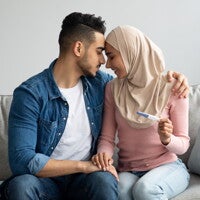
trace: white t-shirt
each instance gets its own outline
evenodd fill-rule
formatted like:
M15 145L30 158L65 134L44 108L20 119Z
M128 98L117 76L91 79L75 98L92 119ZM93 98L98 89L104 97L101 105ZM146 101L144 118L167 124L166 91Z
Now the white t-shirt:
M80 79L76 86L72 88L59 88L61 92L61 93L67 101L69 106L69 110L68 117L65 129L63 134L59 142L53 152L51 156L51 158L62 160L66 159L71 160L88 160L90 153L92 139L90 127L88 117L86 112L85 103L83 95L83 88L81 80Z

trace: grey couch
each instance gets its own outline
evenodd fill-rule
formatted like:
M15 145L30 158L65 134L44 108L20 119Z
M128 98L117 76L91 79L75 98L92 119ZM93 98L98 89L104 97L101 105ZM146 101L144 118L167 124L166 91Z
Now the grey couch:
M11 173L8 162L7 145L7 128L8 116L10 105L12 99L12 95L0 95L0 181L2 181L9 177ZM193 147L196 140L196 137L200 129L199 130L200 124L200 85L193 85L195 86L191 86L190 91L189 100L190 98L189 123L189 132L191 139L191 144L189 150L184 155L180 156L182 160L186 163L187 166L190 166L190 160L191 152L195 153L193 152ZM191 172L191 169L187 169L190 170L191 176L190 184L186 191L185 191L174 198L172 199L175 200L195 200L199 199L200 200L200 175L195 173ZM200 150L200 141L196 146L198 145ZM196 152L195 156L200 154L199 150L199 154ZM199 161L197 158L196 162L200 162L200 158ZM193 159L193 163L195 159L196 158L194 156ZM117 159L117 157L115 154L115 159ZM196 171L192 169L192 171L196 172L197 173ZM200 165L200 163L196 164Z

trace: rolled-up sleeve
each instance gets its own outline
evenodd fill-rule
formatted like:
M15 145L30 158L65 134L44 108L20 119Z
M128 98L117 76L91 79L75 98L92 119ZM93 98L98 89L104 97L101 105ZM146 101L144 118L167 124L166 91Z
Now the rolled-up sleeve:
M40 105L39 98L37 98L36 94L27 88L22 86L21 86L15 90L13 95L13 99L10 110L8 125L8 132L9 140L8 144L9 160L10 167L14 175L29 174L35 174L41 170L48 161L49 157L43 154L37 153L36 154L37 136L38 132L37 131L38 121L40 110Z

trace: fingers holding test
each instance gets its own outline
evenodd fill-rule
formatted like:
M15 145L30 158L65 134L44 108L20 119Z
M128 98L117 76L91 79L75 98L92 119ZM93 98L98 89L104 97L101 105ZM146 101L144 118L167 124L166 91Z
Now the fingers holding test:
M172 122L168 119L161 119L159 122L158 127L158 131L160 138L161 142L166 145L167 144L169 143L171 139L171 135L173 132L173 127Z
M173 129L173 126L171 120L167 119L162 119L159 121L159 125L157 126L159 126L159 130L164 132L167 131L168 131Z

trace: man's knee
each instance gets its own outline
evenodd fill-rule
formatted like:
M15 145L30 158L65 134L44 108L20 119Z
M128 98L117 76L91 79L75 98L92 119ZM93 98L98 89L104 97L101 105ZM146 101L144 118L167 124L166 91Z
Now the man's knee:
M118 183L115 177L109 172L96 172L89 174L87 178L93 182L94 183L98 185L98 186L101 185L105 188L105 186L115 185L116 187L118 184Z
M39 184L38 178L32 175L26 174L27 175L22 175L14 177L12 180L11 179L8 185L8 193L9 199L15 199L17 200L21 198L21 199L25 199L29 196L32 196L32 194L36 188L40 188L36 186Z
M8 186L8 190L10 188L17 188L21 190L24 190L38 183L38 178L32 175L26 174L24 175L22 175L14 177L12 180L11 179Z
M86 182L87 182L87 189L89 189L92 194L97 193L95 194L96 196L98 192L98 195L105 199L106 199L106 197L110 197L110 199L118 199L119 192L118 187L118 182L114 176L111 173L107 172L93 172L95 173L88 174ZM104 197L105 195L105 198Z
M54 182L54 181L48 178L39 178L33 175L28 174L17 176L11 180L10 181L8 185L8 193L9 199L22 200L31 199L35 200L40 199L60 199L61 194L59 189L57 185Z

